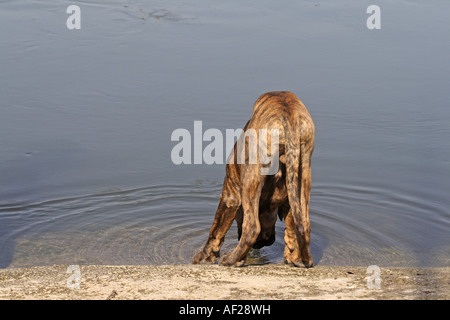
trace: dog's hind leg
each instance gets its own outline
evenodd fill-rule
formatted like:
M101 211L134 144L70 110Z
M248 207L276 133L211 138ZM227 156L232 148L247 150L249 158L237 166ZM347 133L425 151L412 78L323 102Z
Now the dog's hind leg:
M224 254L219 263L220 265L233 266L240 266L244 264L248 252L257 239L261 228L258 215L259 200L264 182L266 176L260 175L260 167L257 165L249 165L245 167L242 178L242 183L243 181L241 196L243 212L242 233L237 247L229 254Z

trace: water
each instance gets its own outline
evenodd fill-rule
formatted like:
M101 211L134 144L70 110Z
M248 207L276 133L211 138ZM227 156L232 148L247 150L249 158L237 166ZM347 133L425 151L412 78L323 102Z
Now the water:
M381 30L366 29L368 1L245 1L95 1L83 2L17 0L0 2L0 268L54 264L148 264L189 263L193 254L204 244L217 206L225 169L225 165L173 165L169 154L176 143L170 140L172 131L180 127L193 131L193 122L201 119L204 128L241 129L251 114L253 101L265 91L290 90L297 94L309 109L316 125L316 146L312 163L313 182L311 198L312 254L317 265L449 266L450 168L450 63L449 3L445 1L377 1L381 9ZM284 222L278 222L276 244L250 253L249 263L282 262ZM67 8L72 3L81 7L81 30L66 29ZM223 251L230 251L237 243L235 225L228 233Z

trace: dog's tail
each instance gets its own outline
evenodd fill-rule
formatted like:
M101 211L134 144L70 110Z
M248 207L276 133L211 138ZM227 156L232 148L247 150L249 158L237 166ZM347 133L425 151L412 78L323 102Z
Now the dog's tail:
M296 124L288 124L285 128L285 135L286 139L285 143L286 161L286 185L290 207L293 215L299 217L301 208L300 207L300 197L301 187L300 180L302 175L301 160L301 139L300 135L299 130L295 130L292 126Z
M310 239L310 234L309 211L308 205L310 193L310 158L313 148L313 136L314 130L313 125L309 129L305 127L306 132L300 133L300 130L293 130L298 124L294 122L285 132L286 140L285 144L286 160L286 184L290 208L289 214L291 214L296 227L295 230L299 247L302 254L302 262L305 267L310 267L314 266L309 247ZM312 139L303 141L301 139L307 139Z

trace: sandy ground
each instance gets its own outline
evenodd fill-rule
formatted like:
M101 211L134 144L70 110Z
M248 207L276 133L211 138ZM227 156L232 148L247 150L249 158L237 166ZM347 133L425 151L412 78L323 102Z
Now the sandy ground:
M175 265L153 266L100 266L92 265L79 267L79 288L68 288L75 285L76 273L67 273L68 266L56 266L0 269L0 299L86 299L91 300L120 299L211 299L215 300L228 299L443 299L448 300L450 296L450 268L380 268L380 289L368 289L367 284L369 275L366 267L341 267L317 266L311 269L303 269L277 264L271 264L234 268L222 267L215 265Z

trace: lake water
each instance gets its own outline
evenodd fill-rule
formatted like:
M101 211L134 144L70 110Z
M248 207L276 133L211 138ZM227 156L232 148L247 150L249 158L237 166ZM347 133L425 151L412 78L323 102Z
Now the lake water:
M205 243L217 206L225 171L225 164L174 165L171 160L172 132L179 127L193 132L194 120L202 120L203 130L214 128L221 130L242 128L250 117L254 101L265 91L290 90L306 104L316 125L316 145L312 161L313 180L310 207L312 231L311 249L316 265L450 266L450 227L450 1L376 1L381 10L381 30L369 30L366 26L368 1L305 0L301 1L115 1L7 0L0 4L0 268L54 264L153 264L190 263L191 257ZM277 222L277 240L273 246L250 252L249 263L282 263L284 222ZM73 3L81 8L81 30L68 30L66 8ZM227 235L223 252L230 250L238 243L235 224Z

